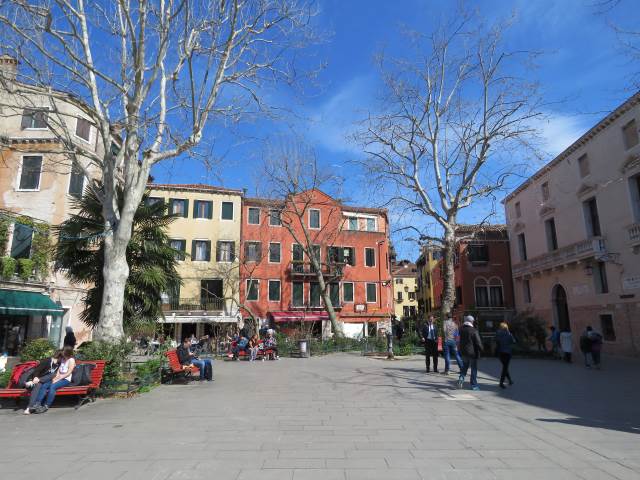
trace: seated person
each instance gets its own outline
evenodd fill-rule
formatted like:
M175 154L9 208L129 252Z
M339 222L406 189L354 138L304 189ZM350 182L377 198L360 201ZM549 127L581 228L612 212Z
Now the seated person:
M57 390L67 386L71 383L73 371L76 365L73 348L69 346L63 348L57 371L52 379L42 384L35 401L33 413L46 413L54 400Z
M274 353L275 359L279 359L278 353L277 342L272 329L270 329L267 334L267 336L264 341L263 348L265 350L272 350Z
M262 343L258 336L259 335L254 335L249 342L250 360L251 361L255 361L256 359Z
M248 338L244 336L240 336L237 341L234 347L232 347L232 351L234 359L237 359L240 351L244 351L244 352L248 353L249 345L249 340Z
M28 380L26 383L26 388L31 389L28 406L23 413L26 415L30 414L36 407L36 400L39 394L42 385L53 379L58 369L62 355L62 350L58 350L51 356L53 357L41 360L29 376Z
M191 340L189 337L185 337L182 344L178 347L176 351L180 363L183 367L189 367L194 366L198 368L200 372L200 381L205 381L205 367L208 363L212 370L212 361L209 359L200 360L190 349L191 344Z

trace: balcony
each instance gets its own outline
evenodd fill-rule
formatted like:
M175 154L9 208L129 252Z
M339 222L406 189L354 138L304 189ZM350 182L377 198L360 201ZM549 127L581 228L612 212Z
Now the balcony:
M164 312L193 312L216 313L224 311L224 299L220 298L213 298L203 297L205 298L177 299L169 299L168 303L163 303L162 308Z
M593 257L598 258L606 254L605 240L602 236L580 241L559 249L527 260L513 265L512 269L514 277L519 277L528 274L538 273L546 270L550 270Z
M299 304L289 303L288 308L289 310L308 311L324 311L325 309L323 300L321 300L320 304L315 304L305 303ZM343 308L343 302L333 302L333 306L334 310L338 311Z
M288 270L291 276L297 277L316 276L316 270L310 262L296 261L291 261L288 267ZM342 277L344 270L345 264L341 263L322 263L321 266L323 276L332 277Z
M640 223L635 223L627 227L628 237L630 242L633 246L640 245Z

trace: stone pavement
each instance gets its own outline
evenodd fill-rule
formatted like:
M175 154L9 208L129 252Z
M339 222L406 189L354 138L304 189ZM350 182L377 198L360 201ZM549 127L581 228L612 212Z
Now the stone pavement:
M495 385L498 363L494 358L481 360L483 391L453 390L454 376L425 375L422 357L392 362L346 354L307 359L286 359L276 362L215 364L215 383L163 386L136 398L121 400L100 400L77 411L64 405L43 415L22 416L10 409L0 410L0 478L4 480L35 479L155 480L200 479L232 480L485 479L640 479L640 391L637 360L605 360L605 370L589 371L580 366L545 360L515 360L513 365L514 387L504 392Z

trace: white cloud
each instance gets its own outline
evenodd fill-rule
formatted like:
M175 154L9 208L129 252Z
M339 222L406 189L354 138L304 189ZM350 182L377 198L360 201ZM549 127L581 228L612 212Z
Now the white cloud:
M593 121L582 116L568 115L552 112L546 119L541 121L537 128L539 129L542 140L542 147L550 156L556 156L578 139L581 136L593 125Z

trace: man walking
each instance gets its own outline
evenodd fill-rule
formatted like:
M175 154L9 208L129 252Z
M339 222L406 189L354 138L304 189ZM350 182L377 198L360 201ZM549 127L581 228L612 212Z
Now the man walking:
M458 388L462 388L468 369L471 368L471 376L470 381L472 390L476 391L480 389L477 382L477 367L478 359L483 350L482 342L479 334L477 330L473 325L474 317L469 315L465 317L463 326L460 335L460 349L463 363L458 382Z
M433 316L429 316L428 322L422 327L422 340L425 346L425 352L426 372L430 373L430 359L433 358L433 364L434 372L438 374L438 334L437 325L435 324Z
M444 338L443 351L445 363L445 369L443 374L448 375L449 373L451 360L449 355L453 354L460 371L462 368L462 360L458 351L456 343L456 339L459 335L459 331L457 325L449 315L444 324Z

